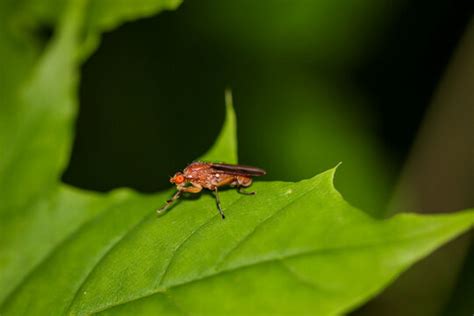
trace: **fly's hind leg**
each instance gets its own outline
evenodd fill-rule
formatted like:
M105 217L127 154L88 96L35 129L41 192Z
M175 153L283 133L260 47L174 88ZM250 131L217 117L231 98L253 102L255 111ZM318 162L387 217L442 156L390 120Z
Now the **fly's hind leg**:
M240 186L237 189L240 194L247 195L255 195L256 193L255 191L251 191L251 192L244 191L244 187Z
M250 186L252 183L252 178L242 176L238 176L237 179L237 188L239 193L246 195L254 195L257 193L255 192L247 192L243 190L246 187Z

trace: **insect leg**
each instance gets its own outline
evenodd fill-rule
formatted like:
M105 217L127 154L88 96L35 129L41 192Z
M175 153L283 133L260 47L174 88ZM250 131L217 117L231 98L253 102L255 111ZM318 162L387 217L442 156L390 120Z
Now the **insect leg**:
M157 214L160 215L164 213L171 204L181 196L182 192L181 190L180 190L176 192L171 199L167 200L165 205L159 209L157 210Z
M222 210L221 206L218 192L218 188L216 187L214 191L215 192L216 204L219 212L223 220L224 218L225 220L225 216Z
M255 191L249 192L244 191L242 186L240 186L238 187L238 191L240 194L249 195L255 195L256 193Z
M253 192L247 192L243 191L243 188L246 187L250 186L252 184L252 180L250 177L238 176L237 178L238 188L238 192L242 194L249 195L254 195L257 193Z

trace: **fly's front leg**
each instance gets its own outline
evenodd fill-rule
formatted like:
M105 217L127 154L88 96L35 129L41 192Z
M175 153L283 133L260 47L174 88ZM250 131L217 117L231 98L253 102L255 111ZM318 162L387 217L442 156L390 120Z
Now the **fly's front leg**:
M200 192L202 190L202 186L201 186L197 184L192 184L192 186L186 187L180 187L179 189L171 199L167 200L166 204L161 208L157 210L157 214L159 215L163 214L172 203L178 199L179 199L183 192L196 193Z
M176 192L171 199L167 200L165 205L159 209L157 210L157 214L159 215L163 214L172 203L180 197L183 191L181 190L180 190Z
M220 200L218 192L218 188L216 187L215 186L214 193L215 191L216 204L219 212L223 220L224 218L225 220L225 216L221 207Z
M183 187L181 190L184 192L193 193L198 193L202 190L202 186L199 184L197 184L193 183L192 185L187 187Z

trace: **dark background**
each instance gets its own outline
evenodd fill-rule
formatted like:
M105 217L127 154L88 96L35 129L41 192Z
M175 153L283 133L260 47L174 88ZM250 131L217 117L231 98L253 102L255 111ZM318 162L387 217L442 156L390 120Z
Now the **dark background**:
M64 178L66 182L88 189L106 191L123 185L150 193L168 186L168 175L181 168L208 148L218 133L224 116L224 87L232 87L238 120L239 154L241 163L258 165L268 169L268 180L296 180L312 176L343 161L342 172L361 177L375 187L383 185L381 201L372 204L354 199L360 207L373 208L384 205L402 167L431 98L470 17L470 11L456 1L413 1L379 4L375 1L364 0L340 13L337 5L289 30L279 30L285 27L287 11L269 11L262 4L261 20L246 16L251 2L219 4L209 1L185 1L178 10L128 24L104 36L101 46L83 67L80 95L81 104L72 159ZM213 12L222 9L227 5L240 24L221 29L226 17L210 18ZM320 9L315 2L303 1L295 12ZM334 20L323 24L317 20L323 14L335 14ZM324 27L332 27L327 38L320 39ZM385 180L372 179L368 174L374 172ZM271 27L265 24L271 19L278 20ZM354 166L365 170L347 170ZM301 122L302 117L308 117L308 122Z
M372 0L350 1L229 1L208 0L204 1L185 1L178 10L127 24L105 35L99 48L83 67L80 91L80 109L71 161L63 180L78 187L102 191L125 186L144 192L154 192L169 187L168 177L208 149L218 134L224 118L224 88L232 87L238 122L239 158L241 163L263 167L269 172L265 180L295 181L312 176L343 162L336 176L336 186L350 202L375 216L384 216L390 198L439 83L468 24L472 12L466 1L380 1ZM465 281L458 286L458 292L467 285Z

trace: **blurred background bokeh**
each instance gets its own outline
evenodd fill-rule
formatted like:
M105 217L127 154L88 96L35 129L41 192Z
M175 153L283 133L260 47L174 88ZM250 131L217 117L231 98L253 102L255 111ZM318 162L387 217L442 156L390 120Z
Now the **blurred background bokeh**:
M105 191L124 186L144 192L154 192L169 187L168 177L204 152L213 142L222 124L224 115L224 88L231 87L238 120L239 162L265 168L268 172L267 180L295 181L313 176L342 162L336 178L336 186L348 201L374 216L381 217L397 211L449 211L473 206L474 161L472 128L474 124L473 79L474 34L469 1L380 1L376 0L338 1L321 0L225 1L215 0L185 1L178 10L126 24L105 35L98 50L83 66L80 93L80 108L71 162L63 178L65 182L87 189ZM392 310L394 315L470 315L474 310L474 250L468 252L469 237L455 247L456 266L443 278L436 269L435 293L420 288L428 275L402 278L376 301L363 307L354 314L375 315ZM438 172L446 176L441 185L429 187ZM438 200L448 185L453 194L442 202ZM417 192L415 182L430 192ZM406 293L404 282L416 289ZM403 191L409 191L412 195L409 200ZM443 152L449 152L452 156L443 158ZM427 304L418 296L424 293ZM441 271L444 258L438 260ZM50 36L46 28L44 37Z

